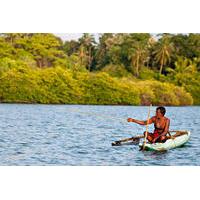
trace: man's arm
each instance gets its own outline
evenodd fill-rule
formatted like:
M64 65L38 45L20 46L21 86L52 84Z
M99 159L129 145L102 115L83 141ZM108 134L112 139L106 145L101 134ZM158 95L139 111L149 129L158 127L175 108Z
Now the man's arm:
M136 123L140 125L144 125L151 124L154 122L154 117L153 117L149 119L147 124L147 119L146 121L136 120L138 119L128 118L127 120L128 122L132 122Z

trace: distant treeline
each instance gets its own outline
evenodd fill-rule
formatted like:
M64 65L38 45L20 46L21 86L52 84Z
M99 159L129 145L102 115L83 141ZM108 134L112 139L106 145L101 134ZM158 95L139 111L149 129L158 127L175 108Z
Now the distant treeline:
M64 42L58 37L52 34L15 33L7 33L5 34L0 34L0 102L41 103L89 104L135 105L147 105L151 103L155 105L187 105L200 104L200 34L159 34L155 36L147 33L119 34L104 33L100 35L98 44L95 40L93 35L89 34L85 34L77 41L73 40Z

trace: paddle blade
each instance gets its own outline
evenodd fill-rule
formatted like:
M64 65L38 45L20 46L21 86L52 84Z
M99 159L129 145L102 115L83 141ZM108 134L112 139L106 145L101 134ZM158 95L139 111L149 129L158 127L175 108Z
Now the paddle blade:
M140 138L132 138L131 140L125 141L116 141L111 144L112 146L116 146L129 145L138 145L139 143Z
M120 141L116 141L112 143L112 146L120 146L121 144L121 142Z

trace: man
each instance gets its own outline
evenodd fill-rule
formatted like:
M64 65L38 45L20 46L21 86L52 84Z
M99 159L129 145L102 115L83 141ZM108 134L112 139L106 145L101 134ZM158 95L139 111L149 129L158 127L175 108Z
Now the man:
M157 107L156 111L156 115L149 119L148 124L150 124L154 123L154 126L155 128L153 133L147 133L147 138L150 143L161 142L163 143L164 142L167 140L167 136L166 136L169 131L170 120L166 117L164 116L166 112L166 109L163 107ZM142 121L131 118L128 118L127 121L129 122L133 122L142 125L147 125L147 121ZM145 132L144 133L145 135Z

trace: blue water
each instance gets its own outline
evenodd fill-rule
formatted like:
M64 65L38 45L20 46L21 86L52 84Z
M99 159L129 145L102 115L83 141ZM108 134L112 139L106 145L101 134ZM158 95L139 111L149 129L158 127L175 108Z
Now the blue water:
M200 114L200 107L166 107L167 111L166 116L171 119L171 130L188 130L192 133L190 141L184 147L170 150L166 152L142 152L137 145L128 145L112 147L111 142L124 138L143 133L146 127L131 123L127 123L126 118L131 117L143 120L147 119L148 107L138 106L94 106L72 105L37 105L9 104L0 104L0 165L46 165L73 165L80 166L84 165L91 166L102 165L106 166L111 165L126 165L140 166L153 165L200 165L200 128L199 124ZM154 115L156 106L151 108L151 115ZM152 130L153 126L150 126L148 130Z

